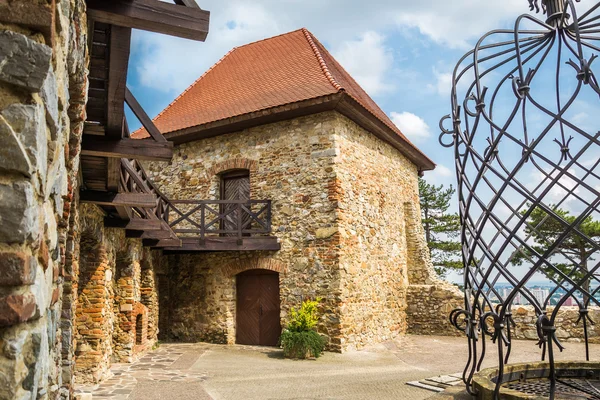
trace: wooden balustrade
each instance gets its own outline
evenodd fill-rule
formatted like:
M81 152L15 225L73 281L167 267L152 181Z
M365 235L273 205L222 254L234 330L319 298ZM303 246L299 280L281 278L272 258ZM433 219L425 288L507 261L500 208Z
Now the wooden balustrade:
M224 237L235 237L239 240L252 235L266 235L271 233L271 200L170 200L168 207L169 215L173 215L173 219L168 221L169 225L179 237L197 237L201 240L205 239L207 235L218 235Z
M121 159L120 184L120 192L147 196L151 195L155 200L155 207L133 207L129 209L129 222L117 221L107 221L108 226L133 228L148 226L141 238L154 239L168 247L177 247L175 243L183 241L189 244L191 240L201 246L208 240L218 241L217 248L213 243L212 248L225 249L239 249L235 247L227 247L229 242L241 246L245 240L265 238L271 233L272 207L270 200L172 200L159 191L150 179L141 164L135 160ZM256 247L262 249L278 249L278 244L275 238L270 241L254 241ZM247 243L243 249L249 248Z

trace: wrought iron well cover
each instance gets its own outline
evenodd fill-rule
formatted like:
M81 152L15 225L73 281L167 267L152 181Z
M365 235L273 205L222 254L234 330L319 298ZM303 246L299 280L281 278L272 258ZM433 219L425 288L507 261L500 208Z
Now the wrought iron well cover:
M591 321L587 307L600 305L600 251L600 139L598 123L600 115L600 89L594 70L600 63L594 62L600 52L600 3L570 0L528 0L531 10L546 14L545 21L528 14L518 17L513 29L498 29L485 34L477 43L476 47L462 58L454 70L451 100L452 112L440 122L441 144L454 150L462 231L465 300L464 308L452 311L450 318L455 327L465 332L469 342L469 359L464 375L468 390L473 394L473 376L484 360L486 340L496 343L499 353L498 370L500 378L511 354L511 336L515 328L511 312L515 304L530 303L535 309L541 358L549 361L549 397L553 398L556 391L555 352L565 348L557 336L557 315L561 307L572 304L579 308L579 322L586 345L585 359L589 360L588 341ZM547 291L532 288L536 282L546 282ZM501 378L494 395L499 394Z

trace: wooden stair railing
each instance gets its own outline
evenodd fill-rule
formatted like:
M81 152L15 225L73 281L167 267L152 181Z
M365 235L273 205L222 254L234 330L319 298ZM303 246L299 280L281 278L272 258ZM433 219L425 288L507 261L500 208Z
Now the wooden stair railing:
M120 192L149 194L155 198L156 205L152 208L145 208L131 207L130 221L160 221L161 232L145 232L143 238L164 240L197 239L203 244L207 237L228 237L237 238L238 243L242 242L244 237L260 235L270 235L272 228L272 205L271 200L171 200L158 189L148 176L142 165L137 160L121 159Z

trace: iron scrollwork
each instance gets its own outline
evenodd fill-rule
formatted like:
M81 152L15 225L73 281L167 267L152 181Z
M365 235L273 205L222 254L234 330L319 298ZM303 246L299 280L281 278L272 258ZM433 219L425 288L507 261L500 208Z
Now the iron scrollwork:
M499 29L486 33L459 62L454 70L450 114L440 120L440 142L444 147L453 148L458 182L465 297L464 308L455 310L450 315L450 322L465 334L469 343L469 359L462 375L469 393L474 394L472 380L485 358L487 341L497 346L499 378L495 393L498 397L505 365L509 363L514 329L513 306L528 302L535 309L541 357L549 361L551 387L555 386L554 353L565 349L557 334L557 315L561 308L573 301L578 308L586 346L586 358L589 362L588 329L592 322L587 307L600 305L600 263L594 257L600 249L598 238L582 228L586 221L600 221L600 135L595 124L600 110L600 88L594 72L594 62L600 52L600 2L586 6L586 11L579 15L576 5L580 0L529 0L530 9L546 14L545 21L527 13L517 18L514 29ZM565 246L576 239L587 252L578 257ZM540 278L548 283L547 293L532 289L532 283ZM548 234L548 225L561 228L553 235Z

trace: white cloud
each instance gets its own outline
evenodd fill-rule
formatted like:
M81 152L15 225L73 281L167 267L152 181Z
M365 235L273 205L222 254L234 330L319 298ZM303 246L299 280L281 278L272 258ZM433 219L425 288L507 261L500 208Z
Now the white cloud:
M372 94L380 93L387 85L383 80L394 58L383 40L383 35L399 29L414 28L435 42L453 47L460 47L480 36L484 32L527 10L526 0L509 0L498 2L431 0L418 2L410 0L374 0L367 2L360 0L287 0L258 0L251 2L243 0L201 0L200 5L211 12L210 32L205 43L136 31L134 35L134 61L131 68L136 68L142 85L164 91L175 95L192 82L233 47L239 45L296 29L305 26L341 58L343 63Z
M438 185L442 184L446 187L453 186L456 188L455 176L455 172L444 165L438 164L434 170L425 172L425 178L427 182L431 184ZM458 210L456 194L452 199L452 205L451 209Z
M369 31L361 35L360 39L356 40L345 41L337 48L333 51L333 55L350 74L370 95L374 96L390 90L392 86L386 78L388 73L394 62L394 58L390 49L385 47L384 37L373 31Z
M393 122L402 132L405 135L412 141L418 142L431 136L430 128L424 120L415 114L408 112L399 113L393 112L390 114Z
M450 72L439 72L434 66L433 70L433 74L435 78L435 84L429 84L428 88L436 92L441 96L448 96L451 94L452 84L452 80L453 74Z
M436 174L442 177L450 177L454 175L454 172L450 170L450 169L443 165L438 165L436 168Z

